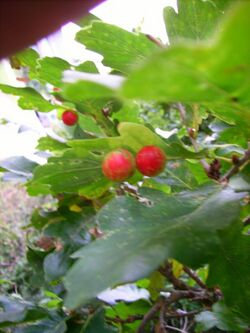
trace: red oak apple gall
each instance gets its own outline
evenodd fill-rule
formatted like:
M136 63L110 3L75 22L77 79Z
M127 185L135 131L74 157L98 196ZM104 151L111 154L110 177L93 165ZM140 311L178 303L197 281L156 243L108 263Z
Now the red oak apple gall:
M62 115L62 120L64 124L68 126L72 126L76 124L78 120L78 116L76 112L72 110L65 110Z
M153 146L145 146L137 153L136 158L136 166L139 171L144 175L149 176L155 176L162 172L164 170L166 163L167 160L165 152L160 148L152 145Z
M123 149L119 149L121 150L116 150L111 152L106 155L103 161L102 166L102 170L105 177L113 181L123 181L131 176L134 172L135 168L135 164L133 155L127 150Z

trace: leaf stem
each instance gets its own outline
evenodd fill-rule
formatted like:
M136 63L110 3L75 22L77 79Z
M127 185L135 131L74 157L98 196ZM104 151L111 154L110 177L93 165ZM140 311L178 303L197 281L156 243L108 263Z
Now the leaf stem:
M240 168L249 163L250 159L250 144L249 142L249 147L245 152L244 156L235 163L233 167L229 170L228 171L220 180L220 182L228 181L232 176L239 172Z
M165 48L165 46L160 40L149 34L145 34L146 37L151 41L161 48Z
M185 108L182 104L178 102L177 104L176 102L176 106L180 113L180 116L184 126L186 127L190 140L194 148L194 151L197 152L199 151L199 147L198 144L195 139L191 136L190 132L186 123L186 112ZM205 159L201 159L200 162L204 169L207 175L209 173L210 167L208 163L207 163Z

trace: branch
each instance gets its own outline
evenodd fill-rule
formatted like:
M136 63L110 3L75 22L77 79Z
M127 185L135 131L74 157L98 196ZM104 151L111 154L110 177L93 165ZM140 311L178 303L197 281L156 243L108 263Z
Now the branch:
M145 333L145 329L144 331L146 325L154 316L159 310L161 307L161 302L158 302L145 314L141 323L137 330L137 333Z
M243 224L245 228L247 226L250 225L250 216L248 216L245 220L244 218Z
M235 174L239 172L240 168L249 162L250 158L250 144L249 142L249 147L247 151L246 149L244 156L240 159L237 160L232 168L222 177L220 181L223 182L223 181L227 181Z
M183 333L189 333L187 331L182 329L178 328L168 325L166 325L166 328L168 328L175 331Z
M120 324L132 323L139 320L143 319L143 315L134 315L132 316L133 315L129 316L127 317L129 318L123 319L119 317L113 317L115 318L110 317L106 317L107 320L115 323L122 323Z
M173 285L175 289L186 290L190 289L189 288L183 281L175 277L173 273L172 267L172 263L171 263L168 261L165 266L160 268L159 270L161 274L165 276Z
M167 311L168 307L173 303L177 302L181 299L191 299L197 301L203 301L207 302L207 301L211 302L211 296L208 292L207 290L201 290L197 291L193 290L175 290L170 293L170 296L164 299L160 299L149 311L150 312L146 313L137 331L137 333L145 333L145 327L150 320L154 318L155 314L164 307L164 311L168 312ZM162 325L162 312L160 319Z
M207 289L207 287L200 279L196 273L186 266L184 266L183 269L197 284L198 285L203 289Z
M160 333L167 333L165 319L165 314L167 307L167 306L166 302L162 302L162 305L160 311L159 319L159 323Z
M201 310L195 310L187 312L183 312L177 313L179 312L173 313L168 313L166 314L166 318L177 318L188 317L192 317L201 312Z

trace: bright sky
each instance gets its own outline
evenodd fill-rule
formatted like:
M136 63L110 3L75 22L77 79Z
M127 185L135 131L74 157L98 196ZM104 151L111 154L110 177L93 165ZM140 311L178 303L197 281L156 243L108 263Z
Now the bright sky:
M108 0L91 11L95 15L102 19L105 22L117 25L123 28L131 31L134 28L141 26L142 28L142 32L151 34L156 37L160 37L164 43L167 39L163 18L163 8L170 6L174 7L176 10L176 0Z
M91 11L95 15L105 22L117 25L129 31L140 26L143 32L160 38L165 43L167 40L163 18L163 8L167 6L172 6L176 9L176 0L108 0L103 3ZM16 98L4 95L0 93L0 118L4 118L14 123L7 125L0 125L0 142L5 142L9 144L0 144L0 160L15 155L26 155L28 158L33 153L39 137L44 131L33 112L20 110L15 102ZM38 42L36 46L42 56L59 56L70 62L90 60L95 60L100 63L101 56L87 50L80 44L74 41L75 33L79 30L78 26L72 23L68 23L57 32ZM0 67L0 82L8 84L18 86L14 73L7 61L3 61ZM19 125L24 125L30 128L30 130L19 133Z

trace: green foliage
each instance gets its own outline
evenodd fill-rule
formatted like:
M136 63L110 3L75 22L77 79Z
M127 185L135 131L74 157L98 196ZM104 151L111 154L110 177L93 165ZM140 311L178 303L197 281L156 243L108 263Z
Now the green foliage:
M61 87L62 83L61 79L63 71L64 71L70 68L70 64L64 60L60 58L54 57L55 58L46 57L45 58L39 59L38 66L39 76L39 80L41 80L41 82L47 82L55 86L56 87Z
M51 111L56 108L48 101L41 96L37 91L30 87L24 88L13 87L11 86L0 84L0 90L5 93L10 94L17 96L21 96L20 97L18 101L18 105L23 109L31 110L35 110L41 112L47 112Z
M104 238L93 243L74 254L74 258L81 257L67 275L65 282L68 292L66 303L70 308L74 308L96 296L100 292L110 286L133 281L148 275L169 257L175 258L190 266L197 267L209 261L211 257L215 256L218 250L218 243L217 230L225 228L228 224L232 223L238 214L240 196L228 190L214 194L211 188L206 188L195 192L188 192L172 196L165 195L158 191L147 190L143 196L148 202L148 206L129 198L119 198L112 201L101 210L97 218L105 234ZM92 285L90 276L97 277ZM218 216L220 220L219 226L217 220ZM79 295L79 289L84 290ZM83 288L87 283L88 289ZM106 270L111 273L105 275ZM114 251L116 256L111 256ZM112 271L112 267L117 268ZM80 281L78 276L82 276ZM93 260L94 264L90 265Z
M249 2L244 2L227 16L227 20L224 23L224 29L220 29L220 33L216 33L213 39L206 42L199 43L194 44L185 42L172 46L161 52L155 54L140 68L132 73L121 89L122 96L129 98L137 98L149 100L155 99L160 101L169 102L180 101L186 103L201 103L206 105L211 112L227 121L241 125L243 131L249 133L249 128L244 129L241 114L243 113L248 122L250 118L249 107L249 82L245 75L249 70L249 61L250 49L248 41L248 33L250 26L248 17L249 11ZM238 53L233 53L236 48Z
M123 73L128 73L136 63L144 59L154 51L157 47L142 34L137 34L126 31L116 26L99 21L94 21L91 26L85 28L78 32L75 39L92 51L99 53L104 56L103 64Z
M59 58L42 58L32 49L25 50L11 58L13 69L27 67L29 79L37 81L40 87L37 91L29 87L19 88L1 84L0 89L5 93L20 96L18 103L22 108L43 112L58 110L58 118L67 107L78 112L78 124L72 128L62 127L60 141L48 136L40 139L36 149L49 155L46 164L40 165L19 156L0 163L1 171L6 171L4 179L16 177L25 182L30 195L35 196L50 194L53 198L51 204L34 210L30 223L26 228L28 239L27 261L29 269L29 302L23 301L24 293L21 288L19 298L0 297L0 325L16 333L44 332L73 333L111 332L140 333L171 331L207 332L245 332L250 328L249 257L249 194L250 188L249 169L250 151L248 146L250 113L249 84L250 55L249 30L250 3L246 1L214 0L178 0L178 14L171 8L165 8L164 16L170 44L167 48L158 40L140 33L132 33L101 21L91 15L77 23L82 27L75 39L90 50L103 55L103 65L110 67L110 75L101 75L93 62L87 61L75 66ZM155 178L143 177L138 171L124 183L111 182L101 173L104 155L115 149L127 149L135 156L142 146L154 145L163 149L167 157L166 169ZM108 300L100 292L126 283L135 283L126 290L126 298L115 289L106 291ZM73 79L75 70L84 79L62 81L64 71L69 69Z
M164 18L165 20L167 33L171 44L183 38L189 39L197 41L202 40L208 37L213 31L218 24L218 20L220 19L223 14L226 7L233 0L211 0L213 1L193 0L188 1L182 0L177 0L178 8L178 15L172 7L166 7L164 11Z

